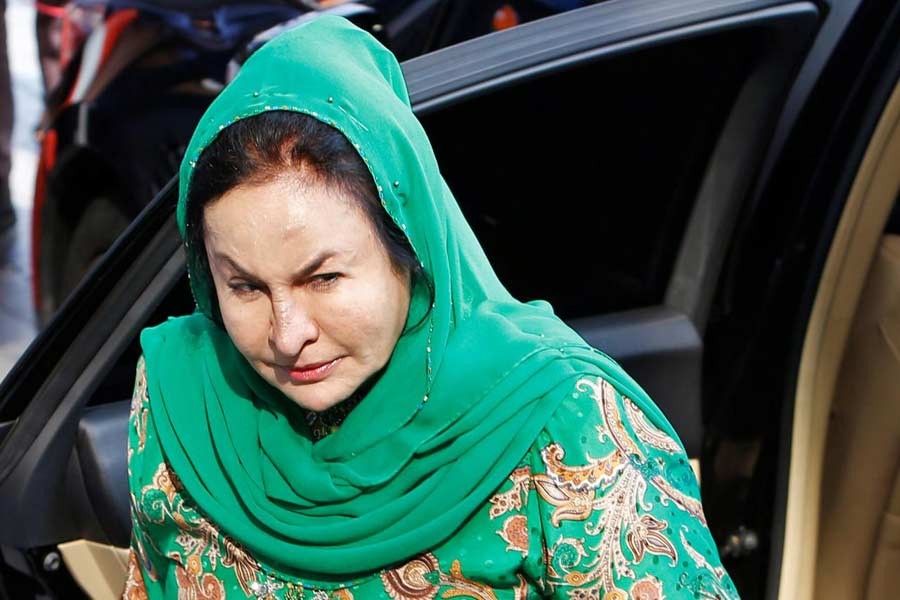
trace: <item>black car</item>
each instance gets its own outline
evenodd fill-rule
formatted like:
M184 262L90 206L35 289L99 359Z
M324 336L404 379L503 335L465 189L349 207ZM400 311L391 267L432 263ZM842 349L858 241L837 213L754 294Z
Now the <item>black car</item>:
M900 589L900 571L894 541L900 533L900 418L900 216L896 207L900 180L900 3L869 0L611 0L454 45L403 63L410 94L448 181L501 278L518 298L545 298L587 340L619 360L664 410L698 465L708 521L742 598L885 598ZM0 598L115 596L121 592L130 533L126 471L126 423L141 328L193 310L174 214L177 182L171 181L84 280L0 386Z

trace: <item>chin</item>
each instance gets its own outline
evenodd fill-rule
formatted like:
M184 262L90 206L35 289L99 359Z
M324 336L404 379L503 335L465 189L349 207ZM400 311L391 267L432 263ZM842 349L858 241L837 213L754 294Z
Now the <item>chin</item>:
M352 390L346 392L342 389L336 389L337 386L322 385L331 382L319 382L303 386L290 384L280 385L277 387L290 399L303 409L316 412L322 412L338 404L352 394ZM313 389L318 387L321 389Z

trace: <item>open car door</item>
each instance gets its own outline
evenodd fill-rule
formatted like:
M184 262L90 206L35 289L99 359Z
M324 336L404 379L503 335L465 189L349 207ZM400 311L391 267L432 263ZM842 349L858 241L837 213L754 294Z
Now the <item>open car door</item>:
M692 459L701 457L708 416L717 399L704 396L704 337L724 258L739 214L796 111L786 99L796 97L800 67L819 30L822 15L815 2L775 0L613 0L479 38L404 63L411 100L432 141L443 172L504 284L521 300L546 299L585 339L621 362L654 399L678 431ZM122 591L130 526L126 472L126 425L140 329L193 309L185 274L182 246L174 224L175 182L171 182L111 249L28 350L0 388L0 596L73 598L85 591L95 598L113 598Z

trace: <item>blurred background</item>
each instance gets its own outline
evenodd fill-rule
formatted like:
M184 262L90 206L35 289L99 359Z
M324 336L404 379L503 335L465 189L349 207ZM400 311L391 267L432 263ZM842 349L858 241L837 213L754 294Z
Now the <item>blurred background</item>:
M0 381L4 377L36 333L37 324L30 292L30 236L31 212L38 153L38 144L35 133L43 106L43 86L40 73L35 31L35 4L33 0L6 0L5 18L7 37L6 41L13 99L14 115L10 147L11 167L9 178L10 200L17 217L15 225L0 232Z

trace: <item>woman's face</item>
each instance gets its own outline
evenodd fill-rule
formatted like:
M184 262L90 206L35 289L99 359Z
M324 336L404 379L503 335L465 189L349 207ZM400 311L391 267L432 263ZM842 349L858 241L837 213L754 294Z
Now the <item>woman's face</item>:
M345 399L386 364L406 323L410 297L409 275L397 272L366 215L353 199L337 189L288 174L268 183L238 186L204 208L205 245L224 325L233 343L262 377L305 409L323 411Z

